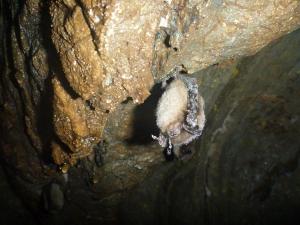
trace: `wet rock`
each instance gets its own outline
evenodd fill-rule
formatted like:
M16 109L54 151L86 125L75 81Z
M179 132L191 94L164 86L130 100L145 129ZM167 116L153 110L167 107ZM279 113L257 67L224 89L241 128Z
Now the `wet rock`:
M76 109L69 110L67 104L64 105L54 102L54 124L58 135L71 151L86 156L99 141L109 112L115 109L118 104L130 96L135 103L142 103L150 94L149 90L153 84L153 80L150 67L152 60L154 38L157 28L158 21L164 8L164 4L159 1L134 1L128 2L118 1L114 2L96 1L83 1L78 5L76 1L55 1L51 7L51 13L53 20L53 40L60 56L64 73L70 86L78 96L76 100ZM66 89L61 82L55 82L54 89L55 96L61 95L61 90ZM86 123L85 132L78 134L79 130L70 124L78 124L79 120ZM84 109L74 117L70 113L74 114L80 108ZM70 96L66 103L73 102ZM64 96L71 95L67 91ZM85 106L87 101L90 107Z
M236 62L216 65L195 74L202 85L203 96L206 102L207 123L201 139L195 143L194 147L197 152L193 159L185 163L179 162L169 165L161 165L156 172L135 189L123 203L122 212L122 224L276 224L294 224L298 217L300 192L299 191L299 132L299 90L300 29L268 46L252 57L245 58ZM218 95L214 96L217 89Z
M92 109L86 104L84 100L80 98L72 99L61 85L61 84L58 80L54 79L54 125L56 133L60 136L61 140L68 146L71 152L69 155L70 161L65 161L71 163L69 164L74 164L78 158L82 158L88 156L91 152L93 148L100 140L104 126L106 117L108 117L98 108ZM58 157L54 158L56 163L60 163L59 157L64 158L65 157L60 157L58 152L54 154ZM61 155L65 154L63 150Z
M247 2L189 1L132 1L128 2L118 1L68 1L60 0L52 3L50 9L52 20L52 38L62 64L63 76L66 80L66 84L57 82L54 88L55 95L59 95L57 86L67 90L66 94L80 99L76 99L79 108L87 108L77 115L78 119L87 121L90 130L97 130L97 134L90 132L80 135L69 126L63 129L60 123L68 118L74 124L75 120L67 113L68 109L61 109L55 112L54 123L57 135L72 153L79 152L78 156L72 158L79 158L88 154L100 139L108 114L116 108L118 104L130 97L134 103L142 103L149 95L154 82L162 77L176 65L183 65L189 73L196 71L212 64L238 56L252 54L273 40L299 26L299 2L290 0L278 0L266 3ZM98 112L98 124L89 121L93 110ZM57 110L57 102L53 106ZM85 107L86 102L91 108Z
M282 199L277 198L284 187L291 187L281 197L291 199L291 203L297 206L297 164L289 154L293 149L283 141L293 142L290 129L297 135L298 116L291 113L294 97L274 91L257 96L249 95L256 91L252 87L256 86L260 90L274 90L257 84L262 82L271 86L282 85L283 78L273 75L279 73L279 65L293 63L297 56L289 57L291 49L287 43L275 53L264 55L259 59L240 62L229 58L252 54L274 39L296 28L299 24L299 1L280 0L253 2L239 1L239 5L228 1L87 1L83 0L35 1L9 1L1 0L0 25L0 60L1 80L0 84L1 120L0 160L9 173L8 179L22 200L41 224L117 224L119 204L130 190L154 173L160 173L146 182L147 188L138 189L132 199L140 198L140 192L146 193L144 204L138 210L145 209L149 213L142 218L146 219L158 212L157 220L181 221L185 218L188 222L200 215L205 223L225 208L241 193L253 200L266 202L274 196L273 206L276 212ZM170 163L165 162L160 148L151 141L151 134L157 135L154 112L158 97L161 92L159 84L155 85L174 64L183 64L189 72L214 64L198 75L200 90L206 101L206 109L211 118L207 125L207 136L203 136L200 145L214 141L215 147L205 148L201 154L186 162ZM61 176L67 181L66 201L61 209L62 201L55 201L55 215L38 211L42 187ZM235 159L229 158L236 153L219 150L231 146L231 136L226 129L235 120L233 128L243 135L245 131L256 131L260 135L246 133L250 140L245 142L241 149L246 158L255 147L257 159L252 162L242 157ZM230 179L231 170L224 174L215 169L223 166L229 160L245 167L237 169L248 175L253 171L244 165L253 165L257 174ZM226 202L219 207L218 196L233 193L222 186L228 178L237 192ZM273 71L265 81L252 71ZM164 203L165 194L156 195L162 184L166 193L176 189ZM262 136L271 143L267 152L259 141ZM97 155L94 149L104 141L106 150ZM206 170L209 175L207 188L202 184L205 176ZM274 63L270 58L277 58L277 52L283 52L279 61ZM238 109L244 109L245 123L239 116ZM171 220L159 207L176 216ZM230 95L239 85L242 89L238 94ZM147 200L162 203L158 206L147 204ZM172 187L168 186L176 174L177 179ZM286 83L287 89L297 92L290 84ZM257 70L260 61L268 64ZM239 105L231 112L232 101ZM280 150L283 145L287 150L287 156ZM206 163L207 155L211 156L208 169ZM173 208L163 207L170 200ZM195 213L188 218L183 217L184 213ZM242 99L244 88L249 98ZM230 114L223 128L224 116ZM206 200L208 196L212 199L209 206ZM239 144L242 136L233 142ZM293 84L297 85L297 79L293 77ZM287 66L280 71L290 71ZM175 196L185 197L175 201ZM192 191L184 192L194 186ZM242 81L247 76L250 80Z
M1 3L2 7L1 26L3 28L1 40L1 62L3 62L1 66L1 107L1 157L5 163L15 170L17 174L27 180L35 181L44 179L43 169L41 162L47 154L46 142L51 138L51 123L47 122L41 127L41 120L46 118L50 122L52 117L49 117L49 106L42 109L45 103L49 100L48 96L51 92L48 87L49 77L49 67L45 48L41 47L43 44L43 38L40 29L40 24L42 23L41 6L38 1L28 1L20 3L16 2Z

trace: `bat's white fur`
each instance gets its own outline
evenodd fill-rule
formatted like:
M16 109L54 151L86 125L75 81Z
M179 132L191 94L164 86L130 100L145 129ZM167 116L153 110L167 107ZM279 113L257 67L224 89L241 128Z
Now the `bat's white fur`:
M163 83L163 86L167 87L165 91L159 100L156 112L157 124L160 130L160 133L158 137L152 135L153 139L157 140L160 145L170 151L166 154L170 155L172 150L178 158L185 155L184 151L180 151L182 145L186 145L201 135L203 129L205 124L204 101L202 97L198 92L198 86L195 79L185 77L175 73L173 81L169 84Z
M157 124L161 131L164 133L171 130L176 133L176 132L180 132L182 122L183 124L185 114L187 109L188 90L184 83L180 79L175 79L170 83L160 99L156 112Z

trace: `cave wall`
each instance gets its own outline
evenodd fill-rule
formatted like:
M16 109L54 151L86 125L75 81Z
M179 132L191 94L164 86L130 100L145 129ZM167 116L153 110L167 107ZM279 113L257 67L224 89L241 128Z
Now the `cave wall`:
M200 220L204 223L247 221L258 218L256 207L265 211L266 218L261 223L272 218L271 206L283 215L289 215L290 209L298 209L297 202L291 200L290 206L283 198L297 199L297 136L298 114L296 100L298 31L278 40L282 36L298 28L300 23L299 1L281 0L252 2L216 1L81 1L77 0L41 1L32 0L20 1L1 0L0 27L1 31L0 62L1 79L0 92L1 145L0 160L12 189L40 224L63 224L67 223L84 224L117 224L121 219L124 223L135 222L146 223L155 221L161 223L195 223ZM191 161L166 163L159 146L151 140L151 134L158 134L154 114L158 99L162 92L159 81L172 67L182 63L188 73L195 75L206 103L207 124L202 139L194 144L196 155ZM285 184L291 187L280 199L278 194ZM241 57L254 54L259 51L257 55L241 59ZM286 210L278 210L286 203ZM132 189L134 194L126 196ZM138 215L144 215L141 221Z
M185 162L178 161L171 164L165 164L131 193L123 203L121 212L124 224L293 224L297 221L300 208L299 193L300 180L299 159L299 119L300 107L299 103L300 29L263 48L260 52L253 56L230 62L213 66L196 73L206 103L207 123L203 135L194 145L196 155L191 161Z

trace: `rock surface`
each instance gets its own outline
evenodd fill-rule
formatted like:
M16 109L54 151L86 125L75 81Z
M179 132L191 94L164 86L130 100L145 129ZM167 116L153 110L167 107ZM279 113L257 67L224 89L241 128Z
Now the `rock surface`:
M84 157L90 154L93 148L101 139L109 112L113 111L118 104L130 97L134 103L142 103L149 95L154 82L160 78L176 65L183 65L189 72L193 72L218 62L239 56L252 54L273 40L299 26L300 22L300 11L299 2L291 0L277 0L265 2L231 1L160 1L90 1L60 0L52 3L50 9L52 20L52 38L62 64L63 76L66 80L71 92L62 93L66 88L63 82L54 82L54 113L54 124L56 133L62 142L67 145L68 150L63 151L54 144L53 151L54 161L60 165L62 159L71 164L76 163L76 159ZM64 98L68 104L62 104Z
M11 185L39 224L119 224L118 208L121 202L130 207L123 211L122 220L126 223L137 218L133 210L143 215L144 222L158 220L162 223L191 222L201 219L205 222L216 223L220 217L230 222L242 218L259 218L254 206L266 211L264 222L272 216L270 206L280 215L286 215L292 204L297 208L298 190L297 164L294 160L298 157L296 149L298 133L297 76L299 30L263 50L255 56L241 60L231 59L255 53L265 45L279 37L299 27L299 1L281 0L232 3L228 1L107 1L103 0L11 1L0 0L0 31L1 35L0 56L1 81L0 85L1 121L0 159ZM189 162L165 163L161 150L151 139L151 134L158 135L155 123L154 110L161 92L159 81L174 64L182 64L189 72L199 70L209 65L215 65L195 74L206 102L206 111L209 118L204 136L195 144L198 154ZM55 199L55 208L43 207L43 189L53 183L60 185ZM126 200L127 193L134 188L134 193L130 200ZM249 214L245 215L246 202L250 202ZM279 206L286 206L285 210L279 210ZM286 203L283 198L291 200Z
M251 1L243 0L239 1L229 0L224 1L216 0L208 1L204 0L200 1L178 1L169 1L171 9L165 17L167 21L165 25L165 30L167 31L169 43L164 47L169 51L168 56L162 67L162 73L158 72L158 74L163 74L171 69L176 65L184 65L188 72L192 73L221 61L242 56L253 54L264 46L285 33L299 26L300 16L299 12L300 10L299 1L289 0L259 1ZM162 55L160 52L166 52L164 48L160 48L157 54Z
M54 94L59 97L54 99L54 124L58 135L71 151L78 153L74 158L74 154L70 157L75 159L89 154L94 146L100 141L109 112L115 109L118 104L130 97L136 103L142 103L149 96L153 81L151 67L154 41L158 23L163 11L167 7L160 1L83 1L79 4L75 1L53 1L50 11L53 19L53 41L58 51L66 79L77 96L73 99L67 97L68 93L63 93L62 83L54 82ZM64 98L68 104L60 104ZM56 152L57 158L63 158ZM67 125L65 121L69 121Z
M211 67L195 74L199 79L206 102L208 119L203 135L200 140L195 143L194 147L197 152L196 156L189 163L176 162L172 164L162 164L160 168L129 195L123 204L122 213L123 219L122 224L281 224L294 224L297 220L300 207L299 201L300 193L299 147L300 121L299 85L300 57L300 29L262 49L258 54L234 62Z

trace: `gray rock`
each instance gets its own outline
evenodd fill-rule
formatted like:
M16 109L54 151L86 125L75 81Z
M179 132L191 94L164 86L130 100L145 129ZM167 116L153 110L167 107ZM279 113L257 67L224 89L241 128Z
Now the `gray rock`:
M257 54L240 60L236 63L214 66L197 73L204 98L207 104L207 123L200 140L196 142L194 146L197 153L193 159L187 162L179 162L169 165L163 165L150 177L132 192L123 203L121 212L123 224L276 224L294 224L294 220L298 218L300 210L300 170L299 166L300 142L300 103L299 98L300 76L300 29L266 47Z

